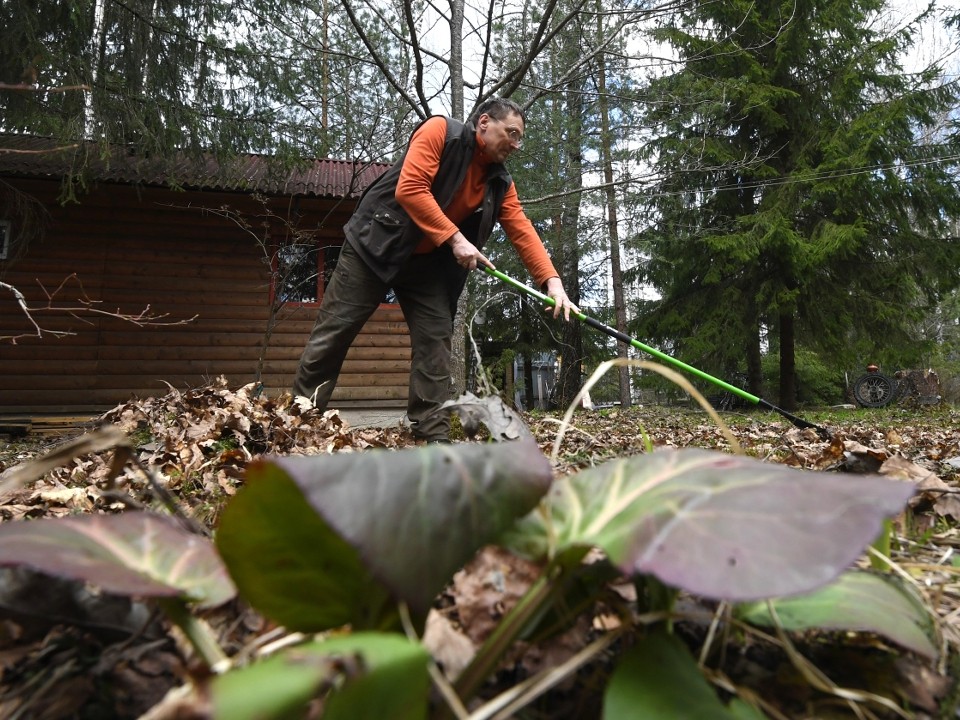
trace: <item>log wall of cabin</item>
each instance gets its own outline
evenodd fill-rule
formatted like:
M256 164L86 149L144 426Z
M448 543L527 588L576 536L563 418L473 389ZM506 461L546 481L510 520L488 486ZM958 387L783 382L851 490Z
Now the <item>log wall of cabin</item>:
M0 336L22 335L15 343L0 339L0 412L97 412L135 397L142 398L198 387L223 374L232 388L255 380L270 313L270 272L263 247L265 208L240 193L186 192L103 184L81 198L81 203L62 206L56 202L57 183L17 181L18 188L42 200L51 216L43 239L32 242L22 254L0 261L0 280L21 290L31 307L80 307L78 312L35 310L32 318L47 331L41 339L10 293L0 286ZM399 307L384 305L374 314L350 350L330 407L405 405L410 361L409 334ZM297 363L316 316L316 304L283 306L262 361L262 383L272 397L290 389ZM314 228L322 243L342 243L342 226L353 203L301 197L299 226ZM151 314L165 316L141 326L94 311L135 316L148 307ZM247 228L224 216L223 207L244 211ZM286 232L283 223L273 218L270 231L277 240ZM285 215L290 199L277 199L273 212ZM80 297L87 297L93 304L83 309ZM49 331L71 333L57 339Z

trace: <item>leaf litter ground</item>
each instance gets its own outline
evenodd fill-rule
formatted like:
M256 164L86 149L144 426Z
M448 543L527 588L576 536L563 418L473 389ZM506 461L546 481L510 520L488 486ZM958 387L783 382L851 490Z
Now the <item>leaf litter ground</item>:
M894 717L955 717L960 633L960 411L929 407L911 409L835 410L803 415L833 431L830 439L793 427L773 413L728 413L721 415L744 454L818 472L882 474L915 484L917 491L906 512L897 520L891 556L895 572L918 591L938 625L941 657L933 663L866 634L809 632L786 639L720 622L724 608L689 597L680 601L686 619L676 625L718 688L761 696L771 718ZM348 453L377 448L404 449L418 444L405 427L351 428L334 410L323 414L301 408L288 397L270 400L216 381L208 387L120 405L93 423L115 425L134 440L139 461L152 474L153 484L129 465L116 478L111 452L84 453L1 501L1 521L158 508L157 484L166 490L181 510L209 531L216 526L220 509L241 485L245 464L258 455ZM0 591L0 718L132 718L142 716L192 671L176 636L148 606L58 580L5 569ZM705 413L688 407L645 407L577 412L568 426L558 414L535 413L524 417L545 454L550 456L559 432L563 437L553 464L558 475L657 446L696 447L732 452L730 440ZM497 622L531 583L537 569L499 549L487 548L456 575L432 611L424 640L449 674L463 667ZM611 602L588 609L560 635L519 645L488 691L567 660L594 637L621 622L617 605L635 601L633 585L625 582L611 587ZM205 614L229 654L253 654L266 645L284 641L284 632L237 601ZM610 668L600 662L571 677L527 712L529 717L598 717L601 680ZM64 445L71 435L0 440L0 479L14 468ZM890 698L902 709L899 714L870 701L870 692Z

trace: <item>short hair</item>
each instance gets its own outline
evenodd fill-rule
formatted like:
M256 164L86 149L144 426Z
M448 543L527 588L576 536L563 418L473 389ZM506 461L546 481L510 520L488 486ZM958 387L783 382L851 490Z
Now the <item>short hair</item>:
M525 111L515 102L506 98L492 97L481 103L472 114L469 119L475 126L481 115L486 114L496 120L503 120L507 115L517 114L526 125Z

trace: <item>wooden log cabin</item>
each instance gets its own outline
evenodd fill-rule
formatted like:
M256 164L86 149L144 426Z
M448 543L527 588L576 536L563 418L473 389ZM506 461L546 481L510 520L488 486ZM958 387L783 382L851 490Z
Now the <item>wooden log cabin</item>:
M58 150L49 140L0 134L0 283L0 325L0 415L96 414L125 401L199 387L222 375L230 388L259 381L271 397L290 390L299 356L314 322L324 284L344 240L342 229L363 188L388 167L322 159L278 174L263 156L243 156L227 164L208 159L198 163L176 158L172 163L140 158L116 149L102 157L99 148L76 146ZM399 307L386 298L350 350L331 407L405 407L410 357L408 330ZM88 155L89 181L72 202L62 202L63 180L76 152ZM20 291L31 311L25 314L10 288ZM154 320L130 321L145 311Z

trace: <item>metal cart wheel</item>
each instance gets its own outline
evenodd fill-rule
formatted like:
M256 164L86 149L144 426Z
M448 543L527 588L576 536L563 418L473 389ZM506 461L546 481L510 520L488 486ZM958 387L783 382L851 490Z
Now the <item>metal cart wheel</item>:
M898 392L897 382L893 379L879 373L869 373L858 378L853 387L853 395L858 404L864 407L878 408L886 406L896 399Z

